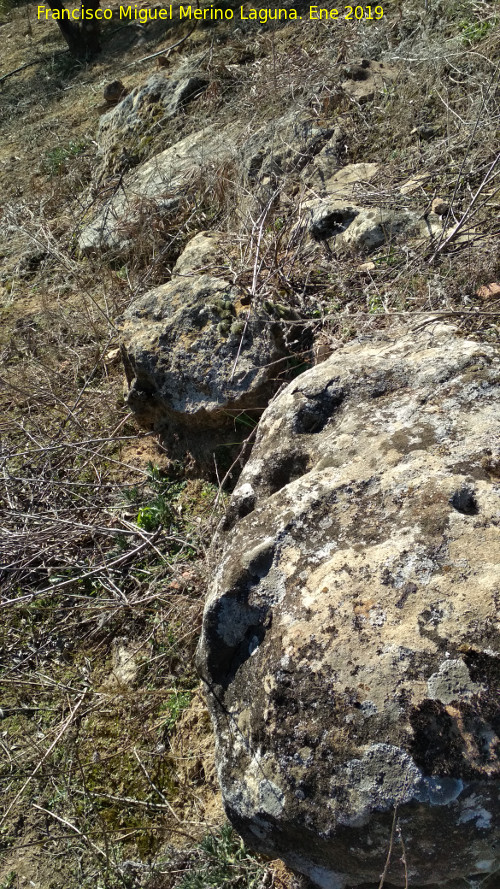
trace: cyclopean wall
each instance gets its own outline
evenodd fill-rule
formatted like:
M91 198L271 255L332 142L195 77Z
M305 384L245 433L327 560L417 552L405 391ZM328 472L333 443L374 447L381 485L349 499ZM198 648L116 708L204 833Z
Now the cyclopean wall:
M250 846L277 857L324 889L377 886L388 860L385 885L458 889L477 882L492 889L499 869L499 674L497 609L500 601L498 510L499 475L499 360L494 348L458 338L452 328L432 320L394 342L384 337L350 344L288 385L263 414L252 455L242 475L213 548L215 574L206 606L198 661L216 731L218 772L227 815Z

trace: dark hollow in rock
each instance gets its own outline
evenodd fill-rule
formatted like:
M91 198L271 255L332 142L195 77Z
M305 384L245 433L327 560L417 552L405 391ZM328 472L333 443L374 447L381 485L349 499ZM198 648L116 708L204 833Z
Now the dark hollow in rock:
M321 218L312 224L310 229L312 237L316 240L324 240L339 234L345 231L357 216L358 212L354 210L339 211L335 210Z
M329 421L337 408L341 405L345 396L343 389L329 385L321 394L306 402L305 406L297 411L296 418L295 430L298 434L303 433L319 433Z
M478 465L499 431L498 353L495 347L457 338L453 328L437 324L389 342L383 338L351 343L288 385L262 414L252 453L242 473L229 508L230 521L213 542L214 581L209 589L197 659L217 737L217 765L226 814L248 844L269 857L279 857L319 889L377 889L384 870L386 887L458 889L465 885L497 886L500 867L500 743L498 593L498 538L496 481L487 474L475 479L474 496L481 505L481 522L467 522L449 505L450 494L467 489L471 466ZM467 384L468 368L486 351L482 387ZM387 862L395 810L406 857L395 851Z
M474 491L467 487L464 487L459 490L455 491L450 499L451 505L459 512L465 515L477 515L479 511L478 505L475 496Z
M307 470L307 464L308 460L307 455L294 451L275 456L271 456L267 472L267 482L269 495L275 494L287 485L293 480L301 477Z

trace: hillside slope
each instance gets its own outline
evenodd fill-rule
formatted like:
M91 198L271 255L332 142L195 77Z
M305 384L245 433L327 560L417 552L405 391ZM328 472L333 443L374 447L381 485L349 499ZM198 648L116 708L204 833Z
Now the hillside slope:
M199 274L185 248L195 236L208 231L218 246L204 257L202 270L233 289L215 308L202 360L224 353L225 376L231 379L249 304L282 347L265 396L342 345L383 329L396 339L418 318L449 317L468 338L496 344L500 314L499 215L499 17L495 2L400 2L389 5L379 20L313 20L308 7L296 4L298 20L256 21L228 3L234 18L200 22L195 30L176 13L169 22L111 21L103 26L103 52L87 66L71 59L53 22L35 19L36 6L22 5L0 10L0 195L0 463L0 735L2 788L0 886L190 889L200 886L293 886L293 878L278 864L255 859L224 824L214 767L212 733L193 662L208 579L206 552L248 453L264 403L225 401L222 431L209 438L221 417L190 427L184 446L157 421L158 413L138 410L128 369L147 366L136 328L124 341L124 313L131 326L156 288L174 289L176 276ZM128 93L116 107L105 101L103 90L118 79ZM168 391L160 415L173 417Z

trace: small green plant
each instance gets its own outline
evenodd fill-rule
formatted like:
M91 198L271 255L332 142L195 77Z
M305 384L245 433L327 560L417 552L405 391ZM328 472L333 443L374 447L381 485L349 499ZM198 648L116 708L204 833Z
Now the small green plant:
M246 427L249 429L254 429L258 423L258 419L249 415L248 413L242 412L234 418L235 427Z
M192 699L192 694L188 691L175 691L170 696L162 707L162 711L167 713L164 725L169 731L173 729L182 712L188 707Z
M342 308L342 304L340 300L338 299L334 299L329 302L328 307L328 312L340 312Z
M462 21L458 24L462 32L462 42L468 45L472 45L479 42L488 35L489 32L493 29L495 22L490 20L484 20L475 22Z
M73 158L83 153L87 148L88 143L84 140L72 140L65 145L60 145L46 151L43 164L44 170L51 176L56 176L66 171L68 161Z
M163 525L165 518L169 519L169 512L162 498L156 498L155 505L142 507L139 509L136 521L139 527L149 533L153 532Z
M383 303L381 295L377 293L369 295L367 302L368 310L370 314L377 314L383 310Z
M152 495L151 499L139 508L136 521L138 526L148 532L153 532L161 526L172 528L179 524L180 519L175 509L176 502L185 486L184 482L174 481L163 475L159 469L150 462L148 466L148 481L147 486ZM130 491L126 495L130 502L131 494L135 497L135 492Z
M287 359L287 374L293 379L299 376L311 367L310 363L297 356L289 356Z
M277 216L272 222L266 229L266 233L271 234L274 232L279 233L284 228L285 224L285 220L283 216Z
M140 501L141 497L140 491L138 485L133 485L128 487L123 490L123 496L128 503L132 505L136 504Z
M224 825L218 833L207 835L201 843L187 872L178 884L175 889L208 889L208 887L225 887L229 889L255 889L262 884L264 873L263 867L245 848L243 842L233 830L230 825Z

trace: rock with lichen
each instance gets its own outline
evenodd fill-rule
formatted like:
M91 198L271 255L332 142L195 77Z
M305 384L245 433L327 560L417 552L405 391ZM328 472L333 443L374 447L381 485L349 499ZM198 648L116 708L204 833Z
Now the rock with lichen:
M136 254L140 244L141 226L148 225L153 214L167 221L170 214L176 214L183 201L188 201L193 180L205 179L226 162L234 150L233 133L229 128L222 132L212 125L187 136L126 174L120 188L102 207L92 220L88 221L82 226L78 239L78 246L82 254L109 250L119 253L135 250Z
M227 815L250 846L283 861L323 889L378 886L383 872L386 885L455 889L479 884L494 889L500 868L500 712L498 475L490 468L498 463L500 360L496 348L460 338L452 328L435 321L394 341L383 337L353 342L291 383L264 412L253 451L232 497L225 522L214 545L214 576L206 605L198 659L216 731L218 772Z
M135 165L143 158L148 141L157 134L162 127L206 89L208 81L199 74L181 69L174 78L158 73L151 75L145 83L128 92L119 80L107 85L104 92L104 98L109 102L119 102L116 107L103 114L100 120L97 136L97 142L99 147L98 164L100 175L121 172Z
M292 341L282 320L263 308L251 307L247 296L226 281L208 274L177 275L171 281L146 293L130 305L122 319L122 353L127 379L127 403L143 426L157 431L168 444L172 455L183 456L188 453L201 465L208 463L214 468L213 450L228 441L234 441L238 420L243 414L246 433L256 422L268 400L287 375L296 342Z
M350 100L360 105L373 101L377 93L382 92L387 85L391 85L397 79L398 67L380 61L364 59L345 65L342 73L346 79L342 82L342 90Z

